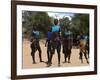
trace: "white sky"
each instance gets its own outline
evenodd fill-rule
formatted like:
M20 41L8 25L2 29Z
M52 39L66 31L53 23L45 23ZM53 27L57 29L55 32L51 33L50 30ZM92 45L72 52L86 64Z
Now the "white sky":
M51 12L47 12L49 16L59 19L64 17L68 17L69 19L70 21L74 15L74 13L61 13Z

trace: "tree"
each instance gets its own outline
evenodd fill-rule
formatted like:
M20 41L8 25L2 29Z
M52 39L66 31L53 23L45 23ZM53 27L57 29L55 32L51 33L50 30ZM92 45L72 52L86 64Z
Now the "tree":
M22 18L23 20L23 31L25 31L25 29L28 34L26 35L30 35L32 31L33 28L35 27L40 31L42 36L45 36L47 34L48 28L52 23L51 23L50 19L51 19L46 12L36 12L32 11L34 12L30 11L24 11L23 14Z
M34 16L36 16L34 15L38 12L28 11L22 11L22 28L23 34L25 32L29 33L32 28L32 21L31 17Z
M36 26L39 31L43 31L44 34L46 34L48 30L49 25L50 27L51 21L50 23L50 18L46 12L36 12L38 13L34 16L32 16L32 25Z
M65 18L60 19L60 26L65 28L69 28L70 26L70 21L68 17L63 17Z
M72 17L72 21L71 26L74 34L78 34L82 33L85 34L89 33L89 15L87 14L75 14L73 18Z

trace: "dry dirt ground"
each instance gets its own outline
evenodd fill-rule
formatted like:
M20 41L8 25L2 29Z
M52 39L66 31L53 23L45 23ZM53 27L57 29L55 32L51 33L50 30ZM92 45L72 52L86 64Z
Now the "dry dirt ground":
M35 57L35 59L37 64L32 64L32 59L31 54L30 43L31 45L30 41L29 41L25 39L23 41L23 54L22 52L23 56L23 61L22 59L23 63L22 61L23 65L22 63L23 69L38 68L46 68L47 64L46 66L46 63L43 63L47 61L47 54L46 50L47 52L47 47L45 47L45 40L41 40L40 43L40 44L42 51L42 60L45 61L40 63L39 61L39 57L38 50L35 54L36 59ZM80 66L87 66L90 64L87 64L85 59L83 57L84 61L83 65L79 59L79 49L72 48L71 61L71 63L63 63L64 61L64 56L62 52L62 49L61 51L60 55L61 53L61 67L68 67L71 66L69 67ZM55 53L52 60L52 66L50 67L57 67L58 66L57 62L58 63L57 53L55 51Z

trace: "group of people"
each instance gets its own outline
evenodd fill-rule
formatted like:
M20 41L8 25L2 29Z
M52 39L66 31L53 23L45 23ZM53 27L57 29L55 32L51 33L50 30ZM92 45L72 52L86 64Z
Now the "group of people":
M64 63L69 62L67 63L70 63L71 51L73 44L73 40L72 31L71 33L70 29L66 29L66 28L61 29L59 25L58 24L59 22L56 18L54 21L54 26L50 27L48 30L47 39L45 45L47 48L47 57L48 59L46 63L48 67L51 66L52 62L52 58L55 52L55 50L57 51L58 59L58 66L60 66L60 57L61 53L60 55L61 49L61 44L63 47L64 59ZM31 45L31 54L33 62L33 64L37 63L35 61L35 53L38 49L39 53L40 62L43 62L41 55L41 51L42 53L41 48L39 42L39 37L38 39L39 33L39 31L35 28L37 27L35 27L32 32ZM80 51L79 55L80 55L81 62L83 62L82 53L84 53L84 55L87 61L88 64L89 62L87 57L87 53L86 55L88 49L86 47L87 41L86 44L83 44L84 40L85 39L81 39L82 35L80 38L80 44L79 42L80 47ZM68 57L68 61L67 60Z

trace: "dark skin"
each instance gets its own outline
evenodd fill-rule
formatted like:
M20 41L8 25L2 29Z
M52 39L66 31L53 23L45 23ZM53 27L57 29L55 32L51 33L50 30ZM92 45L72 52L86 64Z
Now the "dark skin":
M59 32L56 32L55 34L54 32L51 40L51 51L52 49L50 57L50 62L48 63L48 67L51 66L53 54L55 53L55 50L57 50L58 58L58 66L60 66L60 52L61 48L60 37ZM56 18L54 21L55 26L56 25L58 25L58 20Z
M50 40L46 40L45 47L47 47L47 55L48 61L46 62L47 64L50 63L50 55L52 54L51 45L51 41Z
M83 62L83 54L85 58L88 64L89 64L88 58L87 55L86 43L85 45L81 44L79 44L80 48L80 53L79 54L81 62L82 64ZM79 41L82 42L82 39Z
M31 46L31 54L33 62L33 64L37 63L35 61L35 53L38 49L39 55L40 62L44 62L42 60L41 53L41 49L38 41L34 38L33 38L32 42L30 48Z
M71 39L69 39L66 37L64 38L63 39L63 49L64 57L65 61L63 62L66 63L67 61L66 59L68 58L68 64L69 62L70 64L71 51L73 42L72 44L73 41L71 37Z

